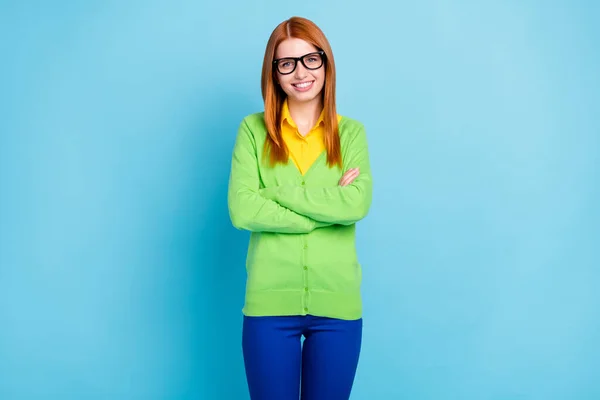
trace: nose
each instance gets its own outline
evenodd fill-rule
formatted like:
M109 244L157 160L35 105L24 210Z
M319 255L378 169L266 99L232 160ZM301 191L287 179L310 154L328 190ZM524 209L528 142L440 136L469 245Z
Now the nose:
M301 80L305 78L307 75L307 70L302 63L303 62L298 61L295 69L294 74L295 79Z

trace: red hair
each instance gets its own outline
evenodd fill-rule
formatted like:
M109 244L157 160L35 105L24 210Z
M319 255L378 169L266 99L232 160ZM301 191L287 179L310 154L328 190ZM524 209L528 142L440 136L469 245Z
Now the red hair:
M278 163L287 163L289 158L288 150L282 138L280 124L282 108L286 95L280 86L276 84L275 71L273 65L276 50L280 43L289 38L301 39L311 44L319 50L325 51L325 81L321 94L323 102L324 143L327 154L327 162L330 167L336 165L341 167L342 161L336 107L335 89L336 85L335 65L332 51L329 42L318 26L308 19L297 17L293 17L277 25L272 33L267 44L263 62L261 83L262 95L264 102L264 119L268 134L265 144L265 154L268 154L271 165Z

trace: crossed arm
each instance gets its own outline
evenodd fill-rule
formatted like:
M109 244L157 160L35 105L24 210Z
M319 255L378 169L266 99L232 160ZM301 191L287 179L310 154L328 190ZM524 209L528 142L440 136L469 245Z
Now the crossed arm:
M232 225L238 229L256 232L301 233L307 233L319 227L330 225L299 214L263 196L259 192L260 179L258 169L258 161L255 140L245 120L239 128L233 151L228 190L228 208Z
M321 222L332 224L351 225L364 218L368 213L372 200L372 180L365 128L361 126L349 143L346 165L351 167L344 175L337 187L318 187L282 186L265 188L259 191L262 195L295 212Z
M325 188L309 188L293 186L282 186L263 189L259 189L260 179L258 171L258 162L255 140L246 122L241 122L233 152L228 191L228 203L229 213L232 223L236 228L256 232L301 233L307 233L317 228L337 224L351 225L366 216L371 202L372 185L366 137L363 127L349 143L348 165L354 167L346 172L340 181L340 186Z

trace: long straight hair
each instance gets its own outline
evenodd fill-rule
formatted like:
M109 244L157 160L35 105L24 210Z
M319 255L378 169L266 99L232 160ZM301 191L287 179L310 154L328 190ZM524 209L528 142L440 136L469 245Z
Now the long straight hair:
M268 134L265 144L265 153L269 158L270 164L287 163L289 156L288 150L282 138L280 123L281 119L281 111L286 95L280 86L276 84L276 71L273 63L277 47L283 41L289 38L303 39L325 53L325 61L323 66L326 70L324 86L321 92L323 102L324 143L327 154L327 164L331 167L335 165L342 166L342 162L336 106L336 78L334 57L329 43L325 35L317 25L308 19L299 17L293 17L277 25L271 35L267 44L263 62L261 82L262 94L264 102L264 119Z

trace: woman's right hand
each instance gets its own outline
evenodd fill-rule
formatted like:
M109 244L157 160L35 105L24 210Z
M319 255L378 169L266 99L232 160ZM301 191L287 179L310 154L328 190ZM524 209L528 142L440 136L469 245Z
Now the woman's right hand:
M346 186L350 184L358 177L359 173L359 168L352 168L345 172L341 179L340 178L339 185L342 186Z

